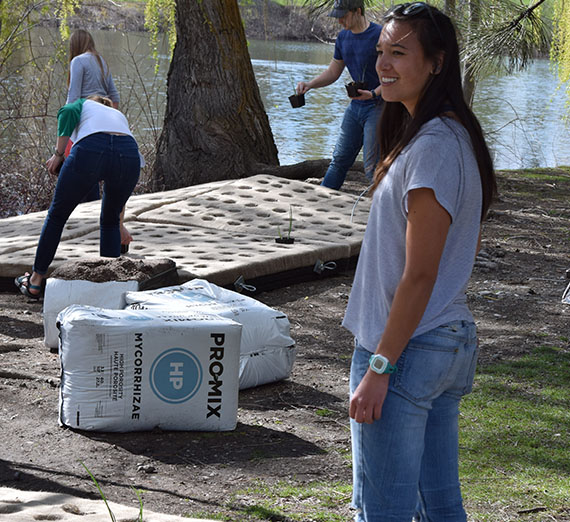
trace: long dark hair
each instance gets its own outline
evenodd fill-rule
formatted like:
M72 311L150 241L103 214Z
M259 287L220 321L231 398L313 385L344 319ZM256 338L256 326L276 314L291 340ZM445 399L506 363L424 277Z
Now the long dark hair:
M445 112L452 111L469 133L479 170L482 187L482 209L481 220L484 219L491 204L497 193L496 179L491 157L479 122L465 101L461 81L459 50L455 29L449 17L434 7L422 2L394 6L383 18L384 25L392 21L407 22L415 33L427 59L436 62L436 58L443 53L443 59L439 73L431 75L416 105L414 116L410 115L401 102L386 102L377 131L377 135L381 150L379 162L375 172L373 190L375 190L393 162L418 132L422 125Z

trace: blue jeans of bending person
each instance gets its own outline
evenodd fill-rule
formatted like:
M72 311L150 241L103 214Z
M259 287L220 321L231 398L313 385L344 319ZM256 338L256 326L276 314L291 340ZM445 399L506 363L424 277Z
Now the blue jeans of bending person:
M354 163L359 152L363 148L364 167L367 178L372 181L374 170L379 157L379 147L376 137L376 130L383 106L383 102L375 103L359 103L355 101L351 101L346 110L341 124L340 133L336 143L332 159L321 185L338 190L343 184L349 169Z
M136 142L131 136L97 133L88 136L74 144L70 154L64 163L59 174L54 195L39 240L33 270L39 274L45 275L55 255L65 225L70 215L88 192L100 181L104 181L100 218L100 255L106 257L120 257L120 214L137 183L140 172L140 158Z
M358 510L355 520L359 522L411 522L413 517L422 522L466 522L466 516L462 502L458 472L458 419L460 398L471 391L478 353L475 324L457 320L411 339L397 363L397 372L390 376L389 389L382 409L381 418L371 424L360 424L351 419L353 463L353 506ZM355 341L350 380L351 395L368 369L368 361L371 353Z

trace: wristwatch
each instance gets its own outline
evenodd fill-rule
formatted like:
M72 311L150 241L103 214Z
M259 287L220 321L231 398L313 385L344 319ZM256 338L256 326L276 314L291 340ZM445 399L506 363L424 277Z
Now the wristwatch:
M372 99L378 98L377 97L378 95L376 93L374 89L370 90L370 91L372 95Z
M397 367L391 364L385 356L378 354L372 354L369 360L370 369L376 373L381 374L391 374L397 372Z

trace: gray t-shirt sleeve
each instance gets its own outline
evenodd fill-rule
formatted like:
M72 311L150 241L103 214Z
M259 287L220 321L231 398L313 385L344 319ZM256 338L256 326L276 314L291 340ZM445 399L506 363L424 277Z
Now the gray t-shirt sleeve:
M111 74L109 73L106 78L107 90L108 97L114 102L118 104L120 100L119 94L117 88L116 88Z
M72 103L81 97L81 91L83 83L84 70L83 63L75 58L70 62L70 80L67 97L66 104Z
M410 191L419 188L429 188L433 191L437 201L449 214L453 222L457 214L463 186L461 177L456 174L462 170L461 159L461 150L453 133L443 137L441 133L435 134L428 132L418 137L414 145L414 154L409 155L406 162L402 208L407 216L407 198Z

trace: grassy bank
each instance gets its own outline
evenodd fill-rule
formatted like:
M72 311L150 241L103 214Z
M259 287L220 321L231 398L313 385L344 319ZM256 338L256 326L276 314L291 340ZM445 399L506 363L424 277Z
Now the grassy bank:
M544 345L517 359L480 366L475 380L473 392L463 400L460 419L460 471L466 508L471 522L506 522L515 521L536 522L570 520L570 387L567 379L570 374L570 352L557 345ZM345 519L336 513L338 507L350 503L351 483L325 483L317 481L300 486L281 481L274 485L259 479L256 485L233 495L225 505L232 514L240 513L246 521L252 516L257 520L338 522ZM568 337L561 337L561 343L568 343ZM249 499L248 506L243 505L243 499ZM220 514L220 520L232 520Z
M461 438L461 453L460 470L466 504L473 521L503 521L520 520L541 522L548 520L570 520L570 389L568 380L570 373L570 352L556 345L542 345L529 354L516 359L479 367L472 394L464 398L460 422ZM568 343L568 337L559 340Z

